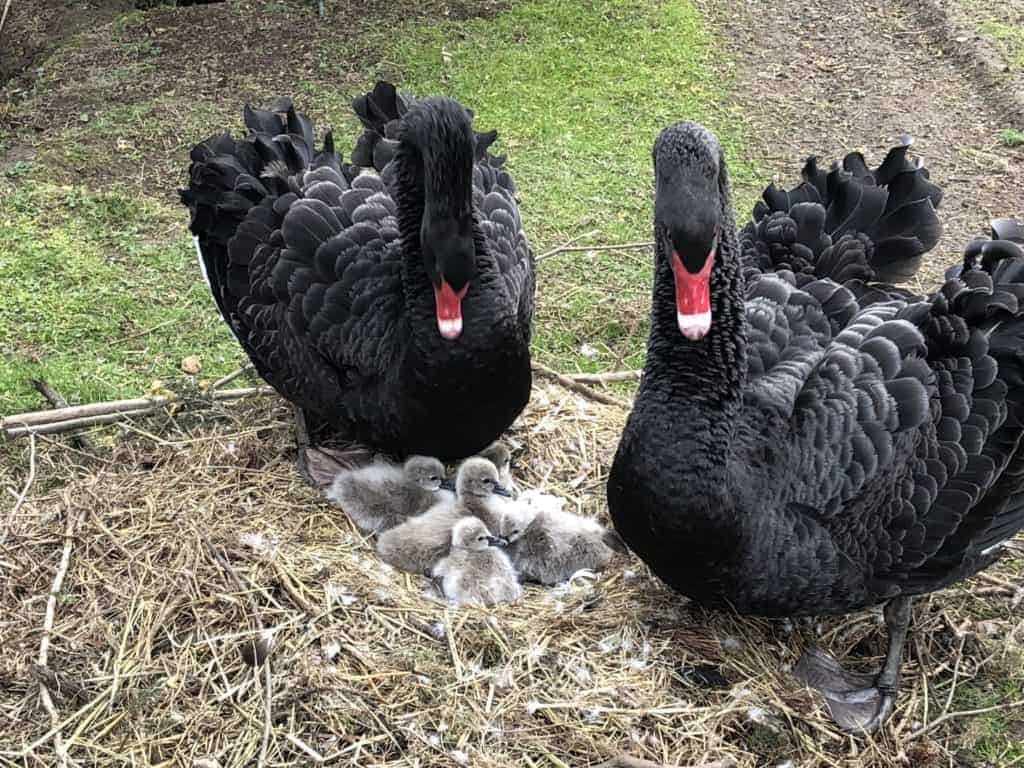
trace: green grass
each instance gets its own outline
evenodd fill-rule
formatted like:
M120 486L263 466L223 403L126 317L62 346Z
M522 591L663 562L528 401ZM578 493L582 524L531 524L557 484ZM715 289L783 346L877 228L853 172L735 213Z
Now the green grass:
M376 33L385 66L353 76L349 62L361 59L351 39L328 35L314 66L295 78L293 93L301 108L335 126L339 147L347 150L357 130L338 82L358 82L366 88L378 74L397 78L403 88L420 94L447 92L474 110L479 129L496 128L518 185L527 232L538 253L587 230L602 230L595 243L649 239L652 202L650 149L659 128L683 117L703 121L718 132L732 162L734 181L750 184L752 169L739 161L742 136L726 83L716 82L706 60L712 45L699 14L689 0L593 0L578 3L532 0L487 20L415 22ZM143 90L126 102L118 92L157 65L141 61L82 73L83 83L110 100L72 118L53 140L40 143L34 161L8 167L5 181L16 191L0 200L0 285L6 298L0 313L0 410L6 412L39 407L39 398L26 383L29 376L44 375L73 402L134 395L154 380L175 376L182 356L195 353L204 357L204 377L230 368L243 356L218 318L196 268L183 210L174 204L166 182L184 171L189 143L225 126L221 105L188 102L187 92L157 95ZM650 251L640 250L561 254L541 264L534 350L540 360L567 371L639 366L643 356L650 288ZM115 44L146 18L136 10L112 25Z
M39 374L71 399L87 401L115 398L143 392L153 381L180 376L179 364L186 355L198 354L204 362L203 376L226 372L237 364L242 355L227 329L211 309L211 302L194 262L194 252L180 213L155 202L114 193L95 193L76 188L37 183L0 196L0 317L0 412L8 413L38 406L38 398L26 382Z
M990 36L996 40L1006 58L1006 62L1012 71L1017 72L1024 71L1024 26L999 20L987 20L980 25L980 31Z
M1008 128L1001 131L999 135L1001 143L1005 146L1013 148L1024 146L1024 131Z

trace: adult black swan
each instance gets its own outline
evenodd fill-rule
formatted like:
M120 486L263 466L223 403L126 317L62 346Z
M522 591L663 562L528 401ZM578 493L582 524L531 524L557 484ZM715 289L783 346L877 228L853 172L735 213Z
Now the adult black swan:
M847 674L826 654L811 651L798 665L798 675L823 691L833 715L844 728L875 730L893 709L912 596L942 588L993 563L1003 543L1024 525L1024 230L1012 222L996 222L992 240L975 241L939 291L926 299L882 291L863 304L854 291L827 279L787 272L744 275L725 162L715 136L692 122L667 127L655 143L655 275L650 333L643 379L613 464L607 487L610 515L624 540L665 582L702 604L769 616L837 613L885 602L890 645L884 668L873 680Z
M189 209L201 264L220 312L263 378L299 409L300 423L327 425L332 434L399 455L418 453L452 460L483 450L511 424L528 400L531 384L529 347L534 293L534 260L521 225L513 180L487 148L497 134L474 134L471 113L452 99L435 95L418 101L380 82L372 92L353 100L353 108L365 126L353 158L380 171L362 173L341 161L328 131L322 151L315 148L313 125L285 99L269 110L245 108L246 137L236 140L228 134L216 135L192 149L189 186L180 195Z

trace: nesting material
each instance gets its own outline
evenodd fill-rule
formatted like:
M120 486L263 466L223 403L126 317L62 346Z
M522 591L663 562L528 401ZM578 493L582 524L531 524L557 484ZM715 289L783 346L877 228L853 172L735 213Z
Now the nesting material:
M50 720L39 704L40 680L51 689L69 756L80 766L255 766L264 724L263 670L246 666L239 649L260 636L252 621L256 609L275 639L269 667L274 680L267 765L422 766L594 766L623 752L661 764L688 766L731 758L740 768L780 765L892 768L957 764L988 731L972 717L947 718L914 739L908 737L948 712L975 707L965 689L997 691L1021 674L1021 617L1011 606L1024 563L1017 549L981 579L921 601L893 728L872 742L852 741L834 731L821 704L786 671L807 644L818 643L838 655L862 654L864 668L876 667L885 642L875 612L790 624L703 610L663 587L635 560L616 559L604 573L550 589L528 586L521 601L482 610L423 600L423 581L383 565L365 535L296 475L291 409L266 401L221 408L193 421L151 418L119 435L109 428L93 432L100 461L39 439L36 478L16 516L0 506L0 753L18 753L34 743L33 758L0 757L3 765L57 765ZM603 485L626 413L539 381L528 410L512 430L518 481L565 499L565 509L607 523ZM60 560L68 511L79 514L66 576L56 604L47 670L35 668L49 591ZM28 445L14 442L0 465L0 483L21 492L28 473ZM244 588L233 585L208 551L204 539L228 557ZM1001 713L1008 727L1024 719L1019 709ZM686 673L711 668L716 676Z

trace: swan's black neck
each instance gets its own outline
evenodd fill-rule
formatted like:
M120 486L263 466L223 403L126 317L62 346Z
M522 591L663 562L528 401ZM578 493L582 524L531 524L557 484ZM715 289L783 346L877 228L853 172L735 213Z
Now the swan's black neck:
M473 152L472 134L454 130L443 120L430 122L422 121L401 141L394 160L397 215L403 253L403 284L407 314L411 321L413 338L423 351L449 350L454 346L440 337L436 324L436 309L432 282L427 270L422 249L422 241L425 220L436 222L471 220L478 266L487 249L473 210L472 187ZM465 303L473 303L470 295Z
M664 234L655 226L655 269L650 330L644 374L636 402L649 423L659 423L672 433L679 446L679 452L692 470L693 490L704 498L722 496L728 493L728 462L736 417L742 405L742 391L746 375L746 328L743 279L739 261L739 246L733 218L728 185L723 164L720 181L721 207L720 239L710 279L712 322L706 337L696 341L688 340L678 329L675 287L670 254L666 253Z

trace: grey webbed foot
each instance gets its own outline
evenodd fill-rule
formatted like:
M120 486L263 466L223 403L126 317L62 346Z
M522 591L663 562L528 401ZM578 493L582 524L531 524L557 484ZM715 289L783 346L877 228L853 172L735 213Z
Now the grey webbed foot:
M820 692L824 698L831 717L846 732L875 732L889 716L894 708L896 691L892 689L887 691L877 684L877 676L846 671L833 656L820 648L810 648L802 656L793 671L794 676L804 684Z
M819 648L812 648L805 652L794 669L794 676L803 683L821 692L832 717L841 728L848 732L874 733L888 720L895 708L902 654L911 615L911 600L908 596L892 599L885 607L885 619L889 635L889 645L883 669L876 675L856 673L845 670L834 657Z
M366 446L358 443L351 443L344 445L313 445L309 432L306 415L297 405L294 409L296 426L297 468L301 476L312 486L323 489L331 485L336 475L343 470L357 468L372 463L376 456L375 452Z

